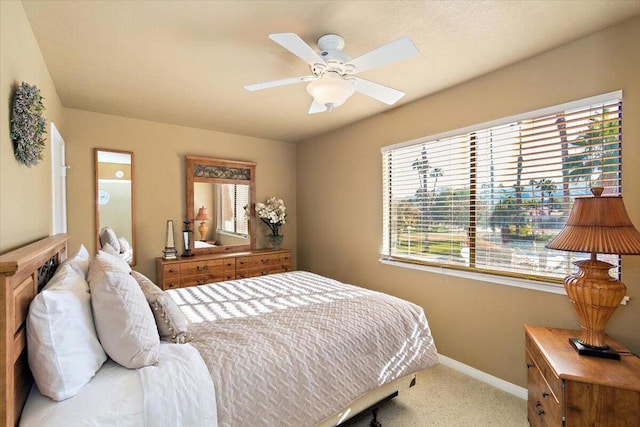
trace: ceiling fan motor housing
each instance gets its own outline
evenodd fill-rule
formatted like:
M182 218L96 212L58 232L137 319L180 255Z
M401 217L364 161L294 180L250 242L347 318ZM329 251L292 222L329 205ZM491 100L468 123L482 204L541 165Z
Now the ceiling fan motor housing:
M351 60L351 57L342 51L345 45L344 40L342 37L336 34L327 34L320 37L317 42L318 46L320 49L319 55L327 64L314 64L311 68L313 73L320 76L327 71L334 71L342 75L354 71L344 65Z

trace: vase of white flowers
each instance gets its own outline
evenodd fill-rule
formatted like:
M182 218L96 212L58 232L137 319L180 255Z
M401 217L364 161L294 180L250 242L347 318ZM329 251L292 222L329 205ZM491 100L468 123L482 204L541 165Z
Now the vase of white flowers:
M282 199L278 199L274 197L266 199L266 203L256 203L256 212L259 219L269 227L271 234L268 236L269 242L274 248L278 249L282 246L283 235L280 234L280 229L282 225L286 223L286 208Z

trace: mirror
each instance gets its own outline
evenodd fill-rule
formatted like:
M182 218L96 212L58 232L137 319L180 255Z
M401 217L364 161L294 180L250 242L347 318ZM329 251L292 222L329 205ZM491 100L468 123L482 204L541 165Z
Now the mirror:
M94 152L95 196L96 249L101 249L108 243L117 253L131 265L135 265L135 249L134 206L133 202L134 190L134 170L133 153L128 151L111 150L96 148Z
M192 240L191 252L195 254L244 251L255 248L254 218L255 200L255 163L199 157L186 156L187 186L187 219L191 224Z

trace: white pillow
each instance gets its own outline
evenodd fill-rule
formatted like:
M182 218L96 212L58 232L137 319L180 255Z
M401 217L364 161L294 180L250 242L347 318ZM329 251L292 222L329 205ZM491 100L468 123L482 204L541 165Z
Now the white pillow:
M113 229L109 227L105 227L100 230L99 237L101 247L104 247L105 244L110 244L116 251L118 254L120 251L120 247L118 239L116 234Z
M155 364L158 360L159 348L159 336L154 317L142 291L135 280L128 272L124 272L108 259L113 255L99 253L90 264L89 283L95 323L98 336L106 353L119 364L128 368L138 368Z
M119 252L116 251L109 243L105 243L102 247L101 250L107 253L114 255L119 256Z
M120 252L121 254L125 253L130 250L131 247L129 243L124 236L120 236L119 235L118 240L120 247Z
M63 264L58 270L43 291L36 295L30 306L27 321L27 344L29 365L36 383L41 393L57 401L63 400L76 395L83 386L88 383L106 360L106 355L98 340L93 320L88 283L68 264Z
M77 252L65 260L62 264L63 265L69 264L84 280L86 280L89 267L90 256L86 248L81 244Z
M152 310L161 340L177 343L187 343L190 339L187 330L187 322L185 316L172 298L144 275L136 271L132 270L131 275L137 282L144 294L146 299Z
M98 252L91 262L90 261L89 271L87 275L87 281L91 284L92 274L92 270L94 274L101 269L92 269L91 266L94 263L101 263L110 265L114 269L122 272L128 275L131 271L131 266L124 260L118 255L113 254L103 250L99 250Z

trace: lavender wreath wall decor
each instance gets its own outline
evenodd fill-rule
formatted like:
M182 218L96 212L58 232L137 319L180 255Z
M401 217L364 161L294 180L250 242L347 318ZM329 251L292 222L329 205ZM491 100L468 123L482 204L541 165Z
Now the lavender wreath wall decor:
M10 125L11 127L10 136L14 144L14 153L18 162L28 167L37 165L43 158L43 151L45 147L45 139L43 136L46 132L46 120L43 115L44 106L42 102L43 98L40 93L40 90L34 85L22 82L16 89L13 99L12 111Z

